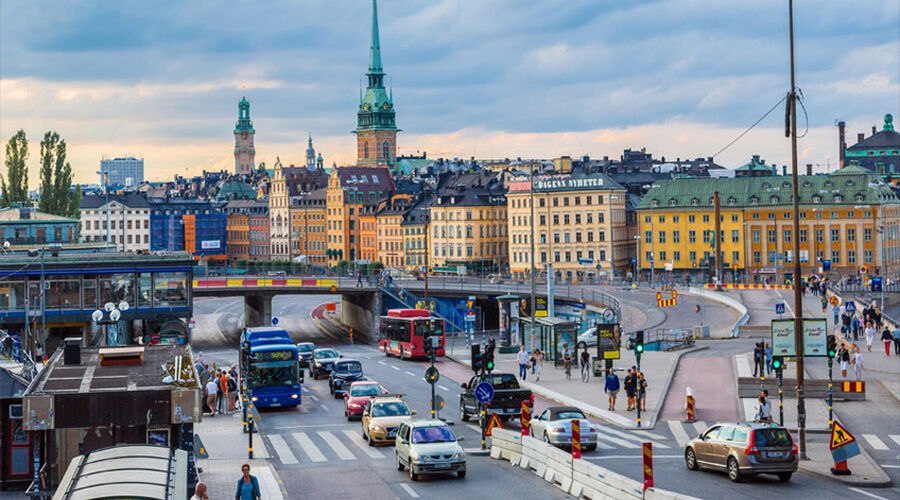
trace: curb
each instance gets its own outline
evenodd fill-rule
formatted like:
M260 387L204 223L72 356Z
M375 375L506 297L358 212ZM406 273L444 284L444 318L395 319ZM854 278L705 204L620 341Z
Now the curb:
M663 391L664 395L661 401L661 407L664 405L669 395L669 389L673 380L675 371L676 371L682 357L686 354L703 350L709 349L709 346L703 345L705 346L699 346L685 350L679 353L667 376ZM661 408L653 415L652 425L647 429L654 429L657 423L658 415L662 408Z
M883 480L874 480L870 481L858 480L844 480L835 475L818 471L804 466L804 462L800 460L798 470L811 475L830 480L837 483L849 486L853 486L873 488L888 488L892 486L893 482L890 477L864 450L861 450L861 456L887 479Z
M900 394L899 394L892 389L883 379L879 379L879 383L884 387L886 391L890 394L899 402L900 402Z

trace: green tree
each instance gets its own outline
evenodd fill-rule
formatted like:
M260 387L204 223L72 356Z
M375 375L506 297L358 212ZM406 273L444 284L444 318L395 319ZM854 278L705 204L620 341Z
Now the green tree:
M20 129L17 133L10 138L5 149L7 174L5 180L0 174L0 207L7 207L14 203L23 203L28 201L28 173L26 162L29 154L28 149L28 143L25 131Z
M72 180L71 166L67 161L67 149L65 140L61 139L58 133L54 131L48 131L41 142L40 164L41 194L39 204L39 210L52 214L77 218L80 206L80 191L77 191L74 197L71 192ZM77 199L78 205L73 204Z

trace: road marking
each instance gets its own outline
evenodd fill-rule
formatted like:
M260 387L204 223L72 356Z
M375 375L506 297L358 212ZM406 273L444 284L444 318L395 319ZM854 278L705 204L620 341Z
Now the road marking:
M880 467L885 468L891 468L900 469L900 465L885 465L879 464ZM900 489L894 488L895 490L900 491Z
M346 435L349 440L367 455L371 458L379 459L386 457L376 448L370 447L359 438L359 434L351 430L342 430L343 434Z
M889 450L888 446L879 438L873 434L863 434L862 436L867 440L871 447L877 450Z
M591 460L598 460L621 459L641 459L644 457L640 454L636 454L634 455L614 455L592 456L581 456L584 458ZM652 458L657 459L684 458L680 455L660 455L654 454Z
M328 407L323 403L320 403L319 405L323 410L328 411Z
M479 434L480 435L482 431L480 427L477 426L472 424L467 424L467 427L473 430Z
M385 361L381 360L379 360L378 363L383 365L387 365L387 363Z
M651 439L660 440L667 440L668 438L664 436L647 431L640 430L638 431L631 431L631 433L636 435L643 436Z
M448 388L441 385L438 385L438 388L444 391L450 392Z
M402 483L399 485L413 498L418 498L420 497L408 484Z
M321 452L306 433L302 432L299 432L291 434L301 447L310 460L314 462L322 462L327 461L326 457Z
M268 437L274 449L282 463L286 465L294 464L298 464L299 462L281 435L277 434L269 435Z
M391 368L397 371L401 371L399 370L401 369L396 366L391 365Z
M893 435L889 435L890 439L892 440L899 445L900 445L900 435L895 435L891 434Z
M317 433L335 452L341 460L353 460L357 458L348 449L329 431L318 431Z
M634 449L641 448L640 444L635 443L625 440L598 433L596 438L599 440L603 440L611 442L625 448L630 448Z
M316 395L311 394L309 396L312 400L316 402L320 400L315 396Z
M847 489L864 495L869 497L874 498L881 500L889 500L887 498L870 493L862 489L851 487Z
M681 422L669 420L667 423L672 434L679 447L684 447L690 439L687 433L684 429Z
M739 377L752 377L752 372L749 360L747 356L739 354L740 355L735 355L735 360L736 370Z
M626 439L635 441L639 443L643 443L644 439L629 432L625 432L616 430L608 426L604 426L599 428L602 433L607 433ZM660 448L668 448L670 447L663 444L659 444L654 442L654 446ZM667 439L664 437L659 435L659 439Z
M289 426L273 427L272 430L287 430L292 429L311 428L334 427L347 427L347 423L338 423L334 424L315 424L297 425Z
M415 374L414 373L409 371L405 371L405 372L407 375L415 377L417 375Z
M708 429L709 425L706 422L700 421L693 423L693 428L697 431L698 435L702 434L704 432Z

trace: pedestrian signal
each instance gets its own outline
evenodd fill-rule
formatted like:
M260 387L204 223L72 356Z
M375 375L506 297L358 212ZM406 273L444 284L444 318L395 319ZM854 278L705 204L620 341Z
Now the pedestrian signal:
M644 330L638 330L635 334L635 341L634 348L636 353L642 353L644 350Z
M836 336L832 334L827 336L827 354L828 358L834 358L836 355L837 349Z

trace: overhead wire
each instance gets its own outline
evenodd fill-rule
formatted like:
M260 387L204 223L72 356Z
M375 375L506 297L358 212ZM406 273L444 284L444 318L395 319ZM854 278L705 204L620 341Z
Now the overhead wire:
M730 142L714 154L713 157L714 158L726 150L748 133L766 118L770 114L782 104L787 98L787 96L783 97L755 122Z

